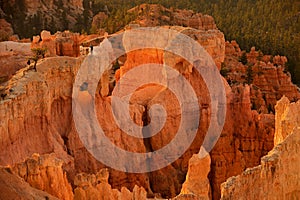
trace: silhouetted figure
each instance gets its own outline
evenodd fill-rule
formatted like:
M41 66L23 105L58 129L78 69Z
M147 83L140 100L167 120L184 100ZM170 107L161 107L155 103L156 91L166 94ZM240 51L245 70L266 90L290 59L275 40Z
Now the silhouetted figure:
M27 65L30 65L31 63L29 59L27 62Z
M91 45L90 48L90 52L93 53L93 45Z

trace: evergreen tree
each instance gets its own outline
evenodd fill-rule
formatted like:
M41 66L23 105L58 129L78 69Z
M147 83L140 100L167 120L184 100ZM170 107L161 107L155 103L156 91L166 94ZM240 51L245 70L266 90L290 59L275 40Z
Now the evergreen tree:
M246 82L249 86L253 81L253 72L252 65L250 65L247 67L246 76Z
M239 62L240 62L244 65L246 65L248 62L246 52L243 52L242 56L239 58Z

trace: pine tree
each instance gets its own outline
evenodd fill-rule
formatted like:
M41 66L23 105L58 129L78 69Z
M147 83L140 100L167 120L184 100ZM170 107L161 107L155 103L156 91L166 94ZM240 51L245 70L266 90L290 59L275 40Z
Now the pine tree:
M244 65L246 65L248 62L246 52L243 52L242 56L239 58L239 62L240 62Z

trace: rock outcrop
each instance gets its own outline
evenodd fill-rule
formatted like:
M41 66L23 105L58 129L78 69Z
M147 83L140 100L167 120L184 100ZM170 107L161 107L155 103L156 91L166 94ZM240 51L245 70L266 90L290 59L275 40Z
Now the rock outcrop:
M21 71L14 76L8 83L10 90L5 100L0 101L0 114L1 122L0 131L1 135L0 144L1 142L0 161L1 165L14 164L22 161L34 153L44 154L46 153L57 152L59 156L64 160L69 159L65 150L65 144L62 138L69 128L71 121L71 93L74 76L81 63L80 59L75 59L64 57L58 57L56 58L47 58L44 62L38 63L37 73L31 70L27 71Z
M9 40L10 36L14 35L13 34L13 30L11 24L9 23L4 19L0 19L0 42L3 41Z
M41 199L58 200L60 200L59 199L47 193L32 187L21 178L19 176L12 174L11 170L9 168L5 168L1 167L0 170L0 197L1 199L12 200L17 200L15 199L22 200Z
M62 32L58 32L54 35L51 35L51 33L47 31L42 31L40 35L41 36L34 36L31 46L33 48L46 48L47 50L46 56L67 56L76 57L80 56L80 39L81 41L80 35L76 33L72 33L68 31Z
M35 154L30 158L25 161L26 162L19 163L13 166L11 170L15 174L22 178L32 187L46 192L60 199L69 200L73 200L73 194L71 185L68 181L66 174L62 169L63 161L57 158L56 158L55 154L46 155L40 156Z
M300 134L299 119L289 117L296 112L299 113L299 103L290 105L286 98L284 98L276 105L277 119L284 121L276 121L277 127L276 125L276 134L280 134L273 150L269 152L267 156L263 157L259 166L254 168L248 169L239 176L228 179L222 186L222 199L297 199L300 195L300 164L299 150L300 148ZM281 130L288 130L287 135L282 135ZM290 130L292 124L296 125Z
M28 59L32 54L30 48L30 43L21 43L9 41L4 41L6 42L0 42L0 63L1 67L0 68L0 83L2 86L2 83L6 82L11 78L14 73L20 69L24 68L27 64L26 63ZM0 89L0 93L2 93L2 89Z
M37 73L32 71L19 71L8 84L12 91L0 105L1 119L5 119L1 123L1 152L0 161L2 165L17 163L34 153L44 154L52 152L56 153L57 157L65 161L68 169L68 175L73 181L76 173L81 172L95 173L105 166L93 158L87 151L79 139L71 117L71 98L73 81L82 60L69 57L54 57L50 58L46 58L37 64ZM112 188L116 188L120 189L125 186L131 191L137 185L144 187L148 194L159 193L166 197L174 197L179 193L187 171L188 161L191 156L199 151L204 133L207 127L207 120L209 111L203 111L203 120L200 125L203 132L199 135L189 151L172 166L167 167L150 175L144 174L127 174L112 170L110 172L110 181ZM116 144L126 150L130 150L140 152L146 152L147 150L143 140L137 140L122 133L118 127L111 123L114 119L110 114L110 96L104 98L97 98L97 105L99 109L106 113L105 118L100 112L98 117L109 137L111 137ZM134 118L137 124L147 123L142 117L146 110L144 102L150 102L149 106L155 102L163 103L165 98L171 98L174 103L166 104L167 107L171 112L177 104L171 93L166 91L162 92L158 95L154 92L154 96L148 96L147 90L141 90L141 93L137 93L136 100L142 103L132 102L131 114ZM169 129L164 129L163 133L152 139L152 148L157 149L168 143L172 136L167 133ZM200 75L188 73L186 74L192 81L193 85L199 93L206 90L203 84L199 84ZM129 69L143 62L147 62L149 60L141 60L141 62L133 62L139 54L134 53L127 57L126 65ZM209 105L209 101L206 97L202 97L201 104L205 105ZM170 129L177 123L170 120L166 126ZM49 38L49 33L45 32L42 35L43 40ZM70 156L74 158L74 162L70 160ZM190 33L192 31L184 28ZM177 115L177 111L173 114Z
M274 138L275 122L273 113L276 102L284 95L294 101L300 98L297 88L291 81L290 76L285 71L285 57L276 56L276 65L274 60L271 63L271 56L264 55L253 47L250 52L245 54L247 61L245 65L240 61L244 53L240 49L236 41L230 43L226 41L226 55L222 67L221 72L228 82L230 87L227 99L229 105L227 109L227 115L226 119L232 119L226 121L221 137L211 153L212 166L211 167L211 180L214 199L220 199L220 185L229 177L238 175L247 168L259 165L261 157L265 155L273 148L278 136ZM282 117L276 114L276 118ZM278 119L276 123L282 123Z
M120 191L116 189L112 189L110 184L108 182L109 174L108 169L104 169L100 170L97 174L91 174L81 173L76 175L74 182L75 187L74 194L74 200L87 200L91 199L104 200L108 199L113 200L129 200L133 199L140 200L146 200L147 193L143 188L136 186L134 187L131 193L126 187L122 187Z
M225 124L221 135L213 150L210 152L211 158L211 167L210 178L212 189L213 199L220 199L220 185L229 177L240 174L244 170L249 167L253 167L258 165L261 157L273 148L274 126L274 114L258 114L256 110L251 110L250 87L248 86L238 85L231 88L227 85L226 89L227 91L227 111Z
M208 200L211 199L211 192L210 183L208 177L208 175L210 171L210 164L211 162L209 154L201 159L197 153L190 158L185 182L183 183L182 188L180 194L192 194L203 200L206 199Z
M287 58L283 56L278 56L272 57L268 55L263 55L263 53L252 48L249 53L242 52L236 42L232 41L232 43L226 42L226 54L222 69L223 74L230 85L245 83L249 84L251 87L251 97L252 109L256 110L260 113L274 113L274 107L279 99L284 95L289 98L290 101L296 101L300 98L300 94L296 86L292 83L290 74L287 72L286 67ZM239 62L244 53L246 57L244 62L248 62L245 65Z
M213 18L208 15L204 15L200 13L196 13L191 10L169 9L157 4L143 4L133 8L127 11L138 16L132 23L137 23L144 27L155 26L170 25L188 27L201 30L208 30L217 29L216 25Z
M218 68L221 69L221 64L224 60L225 54L225 41L224 34L220 31L217 28L213 18L208 15L204 15L200 13L195 13L190 10L168 9L160 5L154 4L143 4L133 8L127 11L130 13L137 15L136 19L132 21L130 26L134 27L139 26L143 27L164 26L178 26L177 30L189 36L199 42L212 57L215 61ZM172 28L176 29L175 27Z
M280 143L290 134L296 129L300 126L300 114L299 116L300 110L300 101L295 102L297 103L291 103L290 105L290 102L288 98L284 96L280 101L278 101L275 107L276 112L275 113L275 127L274 144L275 146Z

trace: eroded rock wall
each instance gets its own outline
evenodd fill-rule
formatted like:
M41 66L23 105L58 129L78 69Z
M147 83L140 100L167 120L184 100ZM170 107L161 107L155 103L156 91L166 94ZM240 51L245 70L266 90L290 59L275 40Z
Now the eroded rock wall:
M300 148L300 136L299 119L291 119L289 116L294 114L295 112L299 113L299 103L290 104L285 97L277 104L276 109L277 115L282 117L276 118L276 123L281 124L276 127L276 131L275 136L279 134L278 140L273 150L268 153L269 154L261 159L261 164L260 166L248 169L240 175L235 177L232 177L222 184L222 199L296 199L300 197L300 164L299 150ZM291 131L286 135L282 135L278 128ZM294 128L290 129L290 125L288 122L295 124ZM281 120L278 123L277 119Z
M192 194L201 199L206 199L208 200L212 198L211 193L210 180L209 182L208 176L210 169L211 159L209 154L202 158L199 157L199 154L195 154L189 159L188 170L185 181L182 185L182 188L180 194Z
M59 199L47 193L32 187L20 177L11 173L11 170L8 168L2 168L1 166L0 173L0 198L3 199L18 199L22 200L37 199L39 199L59 200Z
M72 125L67 123L66 119L71 119L71 113L66 111L71 111L71 100L72 86L75 74L82 60L63 57L58 58L50 58L38 64L38 73L31 70L26 71L22 70L9 81L8 87L11 89L6 98L0 102L0 112L1 124L0 128L1 138L0 142L1 146L0 161L1 165L13 164L19 162L35 153L43 154L47 153L56 152L67 161L69 159L65 150L65 145L62 136L67 132L61 133L60 131L62 122L66 130ZM64 107L56 105L58 100L61 105L65 105ZM52 109L57 107L57 111Z
M291 101L297 101L300 97L299 89L292 83L290 74L286 69L287 58L283 56L275 56L265 55L260 51L258 51L253 47L249 53L241 51L238 44L234 41L230 42L226 42L226 54L224 62L222 65L222 71L224 76L230 85L233 86L237 84L247 84L251 86L251 108L258 111L260 113L274 113L274 107L284 94ZM244 55L243 63L240 61Z
M82 36L81 36L77 33L72 33L68 31L61 32L57 32L57 33L53 35L48 31L42 31L40 35L41 36L34 36L32 41L31 48L46 48L47 52L46 51L46 56L67 56L76 57L80 56L80 40L84 37Z
M95 173L105 166L96 160L87 151L79 139L71 117L71 105L72 85L76 74L82 60L73 58L61 57L54 57L42 60L38 63L37 68L38 72L34 72L30 70L20 70L9 83L8 87L12 89L4 101L1 101L1 123L1 139L2 147L0 160L2 165L17 163L34 153L42 154L55 152L58 157L64 160L69 179L74 180L76 173L80 172ZM154 195L153 193L157 192L166 197L173 197L180 192L181 186L185 178L189 159L193 154L198 152L204 132L198 135L198 137L190 150L171 166L149 175L145 174L138 175L122 173L114 170L110 170L110 177L109 181L113 188L121 189L124 186L131 190L137 185L143 186L148 193ZM108 135L112 137L116 144L124 149L142 152L147 151L147 145L151 144L152 148L157 149L169 142L171 137L166 135L178 121L170 120L163 133L154 138L145 146L144 140L138 141L123 134L118 127L110 123L115 120L108 114L104 117L101 111L98 117ZM171 98L175 102L166 105L171 110L177 105L175 100L169 92L159 89L160 96L154 92L152 96L148 96L150 90L141 91L136 93L136 99L132 101L131 114L134 118L136 123L141 125L146 122L142 119L145 112L144 104L138 101L149 102L149 106L155 103L163 103L165 99ZM208 124L209 108L209 101L205 91L200 103L204 105L204 109L202 113L201 130L205 130ZM224 36L220 31L208 33L210 39L209 43L214 44L216 48L222 49L222 40L224 43ZM186 76L190 78L196 90L199 94L206 90L204 84L199 84L200 76L187 71ZM105 113L111 113L110 107L110 97L102 98L98 96L97 103L98 108ZM142 60L139 54L133 53L127 57L127 65L129 69L141 63L150 60ZM47 32L41 33L42 41L50 41L51 35ZM213 39L215 32L219 42L214 43ZM158 52L154 52L152 61L157 59ZM202 31L200 30L197 34L200 42ZM192 30L184 29L189 34L193 34ZM39 38L32 42L39 42ZM163 61L163 57L161 57L161 64ZM173 113L177 116L177 112Z
M231 88L227 85L226 89L227 93L227 111L225 124L220 137L214 148L210 153L211 157L211 169L209 178L211 182L213 198L218 200L220 197L220 185L229 177L239 174L248 167L253 167L258 165L261 157L273 148L274 126L274 115L270 114L258 114L256 110L251 110L250 91L250 87L248 86L239 85Z
M300 126L300 101L295 102L291 103L290 102L288 98L284 96L280 101L278 101L275 107L276 112L275 114L275 118L276 122L275 123L275 127L274 144L275 146L280 143L290 134L296 129Z
M132 23L137 23L143 26L149 27L150 26L158 26L169 25L189 27L196 29L203 30L208 30L217 29L214 19L208 15L204 15L200 13L196 13L191 10L183 10L170 8L170 9L164 7L158 4L143 4L133 8L127 11L130 13L134 13L137 17Z
M131 193L126 187L122 187L121 190L113 189L108 182L109 174L108 170L105 168L100 170L97 174L89 174L83 173L77 174L75 178L74 183L76 187L74 191L74 200L85 200L92 199L103 200L107 199L116 200L129 200L133 199L142 200L146 200L147 194L144 188L136 186L133 189Z
M69 200L73 200L73 194L71 185L68 181L66 174L62 169L63 161L57 158L55 154L47 154L40 156L38 154L34 154L28 159L24 162L16 164L12 168L13 173L24 179L32 187L44 191L60 199Z
M9 82L9 86L12 90L4 100L0 102L1 134L0 165L14 164L35 153L45 154L53 152L66 163L62 166L67 172L68 178L72 184L78 172L95 173L102 169L107 167L99 162L89 153L81 142L73 124L71 110L72 89L74 78L83 58L56 57L43 59L37 66L38 72L22 70ZM251 91L249 86L240 84L231 87L224 81L226 89L227 105L227 113L225 127L217 144L211 153L211 171L208 177L211 183L212 195L217 200L220 196L219 185L229 177L239 174L246 168L258 165L261 156L265 155L273 146L274 114L261 114L251 109ZM175 57L165 58L162 51L138 51L128 53L126 62L119 72L120 77L130 69L144 63L152 62L161 64L167 61L190 81L198 97L202 109L199 130L195 140L186 153L171 165L158 171L148 174L131 174L109 169L109 185L105 184L101 190L112 191L110 195L121 194L110 188L117 188L122 192L122 186L132 191L137 185L144 187L149 197L161 196L173 198L182 190L182 183L186 182L181 194L178 198L185 196L201 196L201 189L197 189L190 180L199 180L193 171L193 160L190 161L190 171L186 181L189 159L198 152L209 123L210 111L210 102L207 89L200 75L193 72L193 66L189 66L186 62ZM104 96L101 92L96 94L96 109L102 111L97 113L98 119L104 130L116 145L126 150L141 152L158 149L167 144L173 136L170 132L175 133L178 123L178 104L169 90L153 86L140 87L131 100L130 104L131 108L130 115L136 124L143 125L148 124L147 117L148 108L155 103L163 104L172 115L162 132L149 140L138 140L125 134L113 123L114 119L111 113L111 100L107 88ZM192 36L207 49L217 63L222 61L224 46L224 35L217 30L205 32L188 28L175 27L175 29ZM97 183L93 183L87 192L84 187L78 187L78 194L84 197L92 190L97 193ZM200 178L205 182L209 168ZM202 192L209 195L209 188ZM49 34L43 34L42 38L47 38Z

